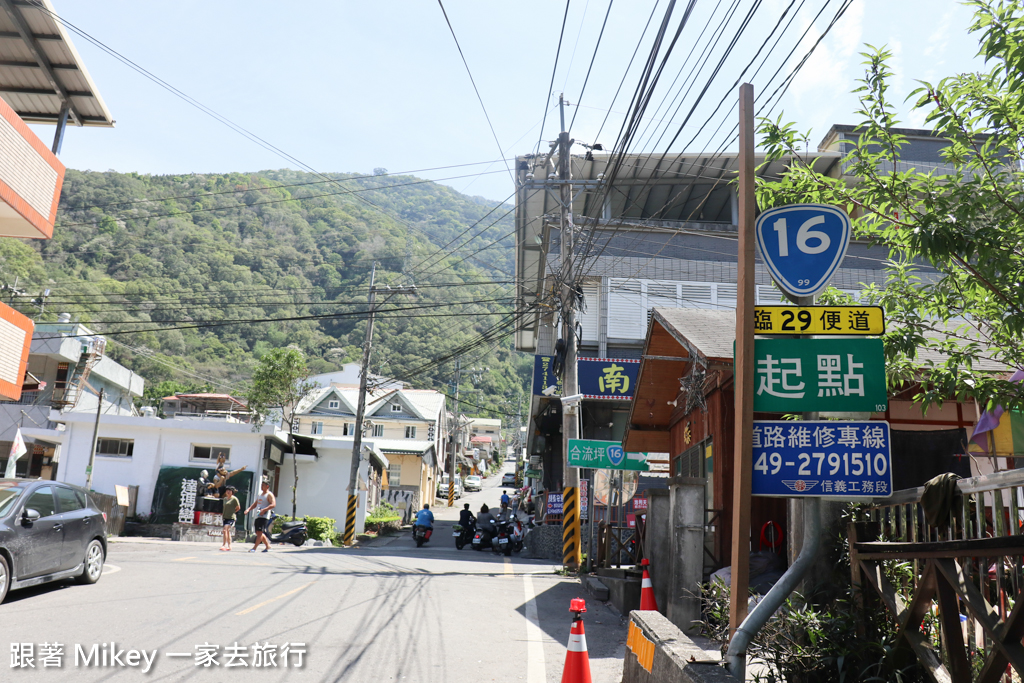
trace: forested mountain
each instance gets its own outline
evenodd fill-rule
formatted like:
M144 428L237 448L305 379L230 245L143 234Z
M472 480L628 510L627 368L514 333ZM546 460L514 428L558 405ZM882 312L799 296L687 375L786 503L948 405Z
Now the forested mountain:
M463 351L463 368L480 368L464 377L463 396L473 403L513 413L527 387L530 359L513 351L508 334L512 299L512 206L462 195L448 187L414 177L385 175L380 168L375 175L333 174L329 177L291 171L173 176L67 171L52 241L0 240L0 281L27 290L13 305L35 318L41 309L30 300L50 288L41 319L52 320L62 311L112 338L110 354L155 385L162 381L240 392L258 356L272 348L297 344L319 373L360 358L370 273L377 262L376 284L417 285L419 294L379 295L384 304L375 329L373 371L411 381L416 387L446 390L454 372L453 355Z

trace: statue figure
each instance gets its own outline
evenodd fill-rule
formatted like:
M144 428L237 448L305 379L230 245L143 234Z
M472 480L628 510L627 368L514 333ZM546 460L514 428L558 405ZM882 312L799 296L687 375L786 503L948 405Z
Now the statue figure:
M225 458L222 456L218 456L217 465L213 482L207 484L207 488L212 490L212 494L218 497L224 497L225 489L228 480L233 476L248 468L245 466L230 472L226 470L225 463Z

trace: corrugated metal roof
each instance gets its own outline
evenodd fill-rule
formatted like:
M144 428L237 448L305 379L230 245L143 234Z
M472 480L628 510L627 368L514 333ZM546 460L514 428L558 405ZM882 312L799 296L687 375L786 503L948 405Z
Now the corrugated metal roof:
M701 232L735 232L732 222L732 185L738 175L738 153L626 154L611 188L597 185L618 156L605 152L594 152L584 155L573 155L570 161L572 179L591 182L574 195L571 209L576 225L585 227L590 244L577 268L588 274L607 237L626 231L661 234L682 230ZM516 334L516 349L531 351L536 348L540 321L547 309L533 305L545 299L549 287L547 261L558 230L557 194L544 190L541 186L558 165L557 154L517 156L516 247L517 311L525 313ZM787 172L792 160L788 158L765 163L765 154L755 154L759 177L778 178ZM817 171L827 173L840 159L839 153L826 151L812 155L810 162ZM648 263L658 254L642 255Z
M56 18L57 14L50 0L34 0L30 3L13 0L0 0L0 96L28 123L57 123L66 97L71 109L68 123L74 125L112 127L115 123L64 26Z

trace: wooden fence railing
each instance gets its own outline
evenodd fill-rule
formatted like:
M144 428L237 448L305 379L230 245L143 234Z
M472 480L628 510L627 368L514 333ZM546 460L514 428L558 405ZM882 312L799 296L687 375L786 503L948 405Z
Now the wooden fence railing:
M107 516L107 530L108 536L119 536L123 534L127 508L124 506L118 505L116 496L91 492L90 496L95 500L97 505L101 511L105 512Z
M956 482L961 495L952 504L948 517L933 525L927 521L921 502L923 487L898 491L887 499L876 499L862 520L850 524L850 555L855 595L861 610L870 610L878 598L895 617L899 628L897 645L906 653L912 652L933 681L994 683L1009 679L1008 666L1024 677L1024 600L1020 600L1024 581L1024 516L1024 470L1011 470Z

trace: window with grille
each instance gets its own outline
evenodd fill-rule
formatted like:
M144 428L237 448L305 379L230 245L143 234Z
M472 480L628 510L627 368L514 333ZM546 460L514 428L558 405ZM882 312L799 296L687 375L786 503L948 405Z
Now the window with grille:
M192 444L191 460L205 462L215 462L219 457L224 457L226 463L230 458L230 446L223 446L196 444Z
M97 447L96 451L97 455L125 457L132 457L133 453L134 439L122 439L100 438L97 441Z
M389 464L388 471L388 478L389 486L395 486L400 485L401 477L401 464Z
M377 437L384 437L384 424L377 424L373 426L372 436Z

